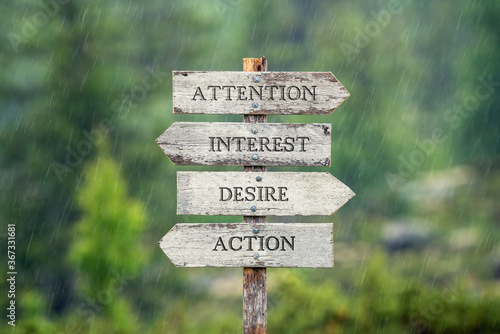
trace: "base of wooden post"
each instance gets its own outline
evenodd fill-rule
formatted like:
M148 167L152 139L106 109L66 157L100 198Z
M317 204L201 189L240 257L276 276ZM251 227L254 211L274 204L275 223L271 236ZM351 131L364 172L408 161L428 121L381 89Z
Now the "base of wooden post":
M243 319L243 334L263 334L267 333L267 326L266 322L267 318L267 298L266 275L266 268L243 268L243 303L244 307L243 314L248 316Z

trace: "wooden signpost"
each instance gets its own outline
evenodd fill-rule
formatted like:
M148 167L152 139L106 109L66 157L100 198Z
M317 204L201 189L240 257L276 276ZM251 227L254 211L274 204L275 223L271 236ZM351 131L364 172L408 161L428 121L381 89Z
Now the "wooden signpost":
M265 124L225 123L193 122L176 122L171 126L157 139L157 143L174 164L205 165L292 166L330 166L331 158L331 124Z
M177 214L185 215L243 215L243 223L231 224L176 224L159 243L161 248L177 267L243 267L243 334L267 334L267 298L266 267L296 267L333 268L333 224L266 223L266 216L330 215L355 195L348 187L328 173L267 172L267 166L331 166L331 124L267 124L267 114L329 114L350 95L330 72L309 73L291 72L267 72L267 60L262 59L244 58L244 72L173 72L174 100L174 113L242 114L244 123L175 123L157 139L157 143L174 164L187 165L244 165L244 172L178 172Z
M312 224L278 223L254 224L238 223L240 224L177 224L164 236L159 245L176 267L296 267L333 268L333 224Z
M347 202L354 194L349 188L330 174L325 172L310 172L306 173L284 172L254 173L236 172L177 172L178 195L177 200L177 215L233 215L242 216L246 215L259 216L330 215Z

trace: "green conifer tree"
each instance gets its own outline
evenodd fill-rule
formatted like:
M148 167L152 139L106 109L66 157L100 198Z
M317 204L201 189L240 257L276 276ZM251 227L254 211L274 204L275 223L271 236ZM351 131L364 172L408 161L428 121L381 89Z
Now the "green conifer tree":
M78 271L77 287L80 294L86 301L93 302L103 314L96 314L109 332L132 333L136 330L131 313L130 306L124 298L123 293L128 285L127 281L137 274L145 262L146 256L145 251L140 242L145 220L144 206L136 200L129 197L127 193L127 185L121 174L119 166L110 158L109 151L104 140L98 143L99 157L86 168L84 183L77 193L77 202L82 212L82 216L75 226L74 235L74 241L70 248L68 255L68 260Z

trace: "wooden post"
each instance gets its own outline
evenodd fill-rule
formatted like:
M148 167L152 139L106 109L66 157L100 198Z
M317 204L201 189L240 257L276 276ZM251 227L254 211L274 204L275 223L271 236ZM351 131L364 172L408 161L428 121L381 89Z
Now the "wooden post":
M267 334L267 291L266 268L249 268L245 267L243 270L243 334ZM243 58L243 71L267 71L267 60L263 55L260 59L256 58ZM267 123L267 115L244 115L243 118L244 123ZM266 223L266 216L243 216L243 222L252 224L259 223ZM244 172L264 172L267 170L266 166L244 166Z

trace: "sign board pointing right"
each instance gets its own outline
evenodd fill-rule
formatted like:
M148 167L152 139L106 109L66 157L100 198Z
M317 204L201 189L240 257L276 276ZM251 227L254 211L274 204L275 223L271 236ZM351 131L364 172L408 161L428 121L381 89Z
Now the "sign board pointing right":
M349 95L347 91L331 72L233 72L225 71L211 72L173 71L173 97L174 113L225 114L329 114L341 104Z
M175 122L157 140L158 144L174 164L189 165L223 165L268 166L329 166L331 157L331 124L280 124L274 123L260 124L197 122Z
M266 216L270 215L281 216L306 215L331 215L355 195L349 188L330 174L325 172L306 172L302 173L290 172L272 172L268 173L246 172L177 172L177 179L178 194L177 199L177 215L227 215L250 216Z
M241 224L177 224L160 240L159 245L175 266L180 267L290 267L333 268L333 224L313 224L277 223L255 224L239 223Z

